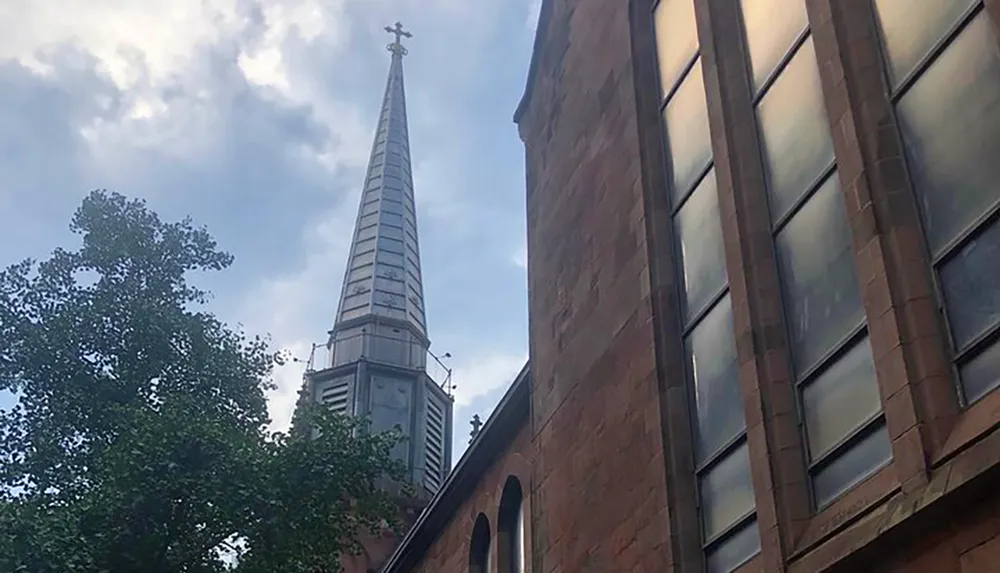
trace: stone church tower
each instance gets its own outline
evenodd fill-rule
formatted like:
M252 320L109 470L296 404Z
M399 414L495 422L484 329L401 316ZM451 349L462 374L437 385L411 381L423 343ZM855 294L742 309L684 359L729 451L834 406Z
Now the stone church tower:
M336 317L327 345L328 360L322 369L308 367L305 380L307 395L341 413L370 418L373 433L400 427L407 440L398 445L394 455L406 463L408 481L416 488L416 497L402 496L398 498L407 520L411 521L439 489L451 468L452 402L446 378L441 385L427 374L430 343L427 334L416 214L409 147L402 59L408 52L399 40L412 36L398 23L385 29L396 37L387 47L392 57L359 208ZM375 569L397 544L391 535L365 542L367 553L355 563L345 563L348 572Z

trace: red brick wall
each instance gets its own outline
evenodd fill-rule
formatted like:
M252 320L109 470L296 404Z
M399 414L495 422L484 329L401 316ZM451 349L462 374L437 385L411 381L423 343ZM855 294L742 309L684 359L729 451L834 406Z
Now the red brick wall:
M948 518L941 520L930 534L916 538L876 573L992 573L1000 570L1000 497L982 500Z
M533 379L532 401L536 464L533 469L534 571L592 572L663 570L669 559L669 535L660 403L657 381L640 166L640 152L631 61L628 2L601 0L551 1L552 18L545 22L533 82L519 126L527 151L530 350Z
M480 480L475 493L466 500L434 543L427 550L419 566L413 569L413 573L466 573L469 569L469 553L472 529L479 512L485 514L489 520L493 544L490 558L493 562L493 570L497 572L496 561L496 537L499 507L502 491L508 477L512 475L520 480L525 497L524 504L525 516L531 515L531 504L528 495L530 488L530 461L532 450L530 429L526 423L513 439L506 451L496 453L496 461ZM526 535L530 537L530 520L525 520ZM529 558L531 548L527 548Z

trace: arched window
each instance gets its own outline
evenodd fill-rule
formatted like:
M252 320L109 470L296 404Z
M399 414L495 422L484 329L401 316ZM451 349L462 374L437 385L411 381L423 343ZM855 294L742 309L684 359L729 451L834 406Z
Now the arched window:
M527 569L526 562L525 517L523 507L523 490L517 477L509 476L504 486L499 507L498 528L498 560L500 573L524 573Z
M484 514L480 513L477 518L474 525L470 542L469 561L469 573L492 573L489 556L491 544L491 533L488 519Z

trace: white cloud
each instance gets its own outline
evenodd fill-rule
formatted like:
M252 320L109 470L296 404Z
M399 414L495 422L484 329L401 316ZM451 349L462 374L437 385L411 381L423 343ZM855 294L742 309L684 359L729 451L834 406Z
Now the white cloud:
M331 211L314 227L305 232L298 244L306 246L308 254L303 265L286 276L265 279L249 291L237 316L249 332L270 332L274 346L302 361L308 360L313 344L325 342L326 329L332 326L350 243L359 193L354 193L343 202L344 207ZM299 361L292 361L276 369L275 380L278 387L269 398L269 410L275 429L287 429L301 383L305 364ZM318 356L323 359L325 350L317 350Z
M145 75L155 81L163 80L184 69L199 46L216 42L240 29L244 24L238 11L239 0L174 0L170 2L149 2L142 0L6 0L0 4L0 22L8 23L0 37L0 59L15 59L27 64L37 64L36 51L63 44L72 44L94 55L120 87L126 88L136 83ZM141 55L141 62L137 62L134 55Z
M235 60L234 67L254 89L282 105L307 106L314 119L329 129L331 136L324 146L291 149L324 166L330 175L361 168L367 160L375 121L357 105L330 96L328 71L303 64L301 45L322 42L323 49L344 49L350 36L345 9L359 5L345 0L259 0L260 22L251 19L244 0L174 0L168 3L145 0L0 0L0 55L0 60L16 59L40 73L49 73L43 52L68 43L93 56L121 92L121 114L95 118L80 127L101 176L115 179L134 170L138 178L148 165L135 159L137 150L153 150L159 162L209 162L225 144L227 108L236 96L205 60L206 49L223 45ZM271 332L274 345L305 361L313 343L323 342L334 317L358 202L357 191L351 192L298 237L285 237L291 248L307 253L302 264L288 273L262 278L234 294L243 301L234 317L250 332ZM422 220L448 221L448 235L460 237L475 218L463 216L476 207L459 185L455 164L461 150L440 140L413 142L439 151L413 165ZM383 25L396 19L401 4L410 13L437 11L457 29L470 30L462 56L472 62L471 55L493 39L482 27L495 25L494 13L508 5L504 1L490 2L487 10L464 0L374 0L366 4L358 25ZM510 383L527 358L500 347L486 332L450 360L459 406ZM270 396L269 409L276 428L287 427L301 381L304 364L293 361L274 372L279 389ZM410 123L432 138L436 129L454 129L455 117L435 98L427 97L427 106L411 106ZM434 34L429 26L414 31L422 38Z
M520 248L511 255L511 262L516 266L522 269L527 269L528 258L526 245L522 245Z
M527 354L493 354L487 347L483 353L467 357L459 356L453 360L453 377L454 383L457 387L454 392L455 401L458 406L468 405L476 398L486 394L495 389L505 387L510 385L527 360Z

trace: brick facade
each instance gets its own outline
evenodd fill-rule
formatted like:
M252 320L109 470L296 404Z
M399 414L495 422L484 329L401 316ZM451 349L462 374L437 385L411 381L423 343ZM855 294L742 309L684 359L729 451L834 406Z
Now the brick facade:
M517 477L521 482L526 493L530 477L530 458L532 451L530 427L525 423L505 451L496 452L496 461L482 476L474 492L460 506L446 527L440 532L440 536L428 550L418 566L411 570L415 573L464 572L469 571L470 534L477 517L482 512L488 519L495 537L502 491L506 480L511 476ZM493 571L497 571L497 546L495 542L489 558L493 561ZM526 514L530 515L530 499L525 499Z
M680 312L677 248L669 202L653 17L654 0L545 0L528 85L516 119L526 149L531 386L530 419L434 542L418 568L386 571L468 572L470 534L479 511L494 521L506 468L515 459L530 505L529 570L538 573L649 571L701 573L705 567L691 427L693 419ZM811 42L833 147L835 176L847 219L847 260L853 259L865 322L853 339L869 340L881 413L891 447L892 461L816 510L800 401L771 215L741 5L754 2L693 0L704 80L728 285L761 551L737 570L764 573L872 572L879 573L992 573L1000 561L1000 390L964 406L935 271L925 241L893 96L886 87L886 70L872 0L803 0ZM998 28L1000 0L971 4L964 21L976 16Z

